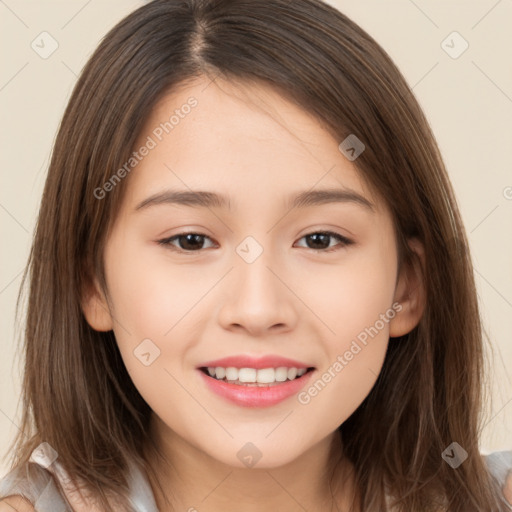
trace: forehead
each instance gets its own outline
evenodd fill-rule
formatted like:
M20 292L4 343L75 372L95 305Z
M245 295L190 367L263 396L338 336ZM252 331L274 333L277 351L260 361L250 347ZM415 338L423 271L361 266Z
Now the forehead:
M227 82L219 79L212 81L203 76L193 81L183 84L166 95L155 105L138 138L134 150L147 146L151 148L131 173L128 185L127 200L133 204L165 188L213 191L229 197L229 209L236 209L245 202L260 199L271 201L291 192L317 188L348 189L359 193L377 205L378 200L362 180L356 167L338 150L339 142L320 121L264 83Z

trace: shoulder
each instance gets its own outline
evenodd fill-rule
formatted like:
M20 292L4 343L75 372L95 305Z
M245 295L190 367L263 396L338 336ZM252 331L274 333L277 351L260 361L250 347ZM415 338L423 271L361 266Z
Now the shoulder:
M63 512L67 510L65 502L60 494L60 490L55 486L52 476L49 472L37 464L30 462L25 462L11 469L4 477L0 478L0 512L32 512L36 510L39 512Z
M512 505L512 450L506 451L497 451L484 456L488 467L492 475L495 477L502 488L503 494L507 501Z
M503 493L508 502L512 505L512 472L510 472L503 489Z
M0 512L34 512L35 510L34 506L30 502L24 498L20 496L10 496L0 500Z

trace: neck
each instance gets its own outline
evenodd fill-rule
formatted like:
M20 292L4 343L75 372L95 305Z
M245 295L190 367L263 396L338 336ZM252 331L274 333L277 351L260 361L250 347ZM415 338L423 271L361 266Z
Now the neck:
M151 426L151 434L162 457L154 458L148 461L158 478L159 485L148 475L153 489L158 510L162 512L186 511L217 512L255 512L268 509L289 512L301 510L315 512L355 510L350 507L353 493L351 465L344 456L340 434L336 431L289 463L274 468L240 468L227 465L211 457L186 441L171 430L157 417L153 415Z

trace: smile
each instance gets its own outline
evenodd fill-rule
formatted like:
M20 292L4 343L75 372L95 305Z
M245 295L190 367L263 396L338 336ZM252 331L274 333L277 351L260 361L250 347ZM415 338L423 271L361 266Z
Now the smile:
M306 373L309 369L292 367L265 368L261 369L251 368L220 367L214 367L202 368L203 371L207 371L210 377L237 385L259 385L263 386L294 380L300 377Z
M201 367L198 371L208 390L228 401L242 407L261 408L275 405L297 394L309 381L315 369L311 368L303 368L299 369L295 367L289 368L282 367L257 369L253 368L215 367Z

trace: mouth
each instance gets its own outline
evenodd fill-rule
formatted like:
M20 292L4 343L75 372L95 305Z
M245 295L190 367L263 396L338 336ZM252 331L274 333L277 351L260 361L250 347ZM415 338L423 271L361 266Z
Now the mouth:
M265 408L274 406L295 396L309 383L316 369L312 367L271 367L265 368L235 367L203 366L196 369L207 390L223 400L240 407L251 408Z
M315 370L314 367L303 368L291 367L247 368L225 367L201 367L198 369L209 378L226 383L239 386L256 387L270 387L282 385L288 382L303 379L305 375Z

